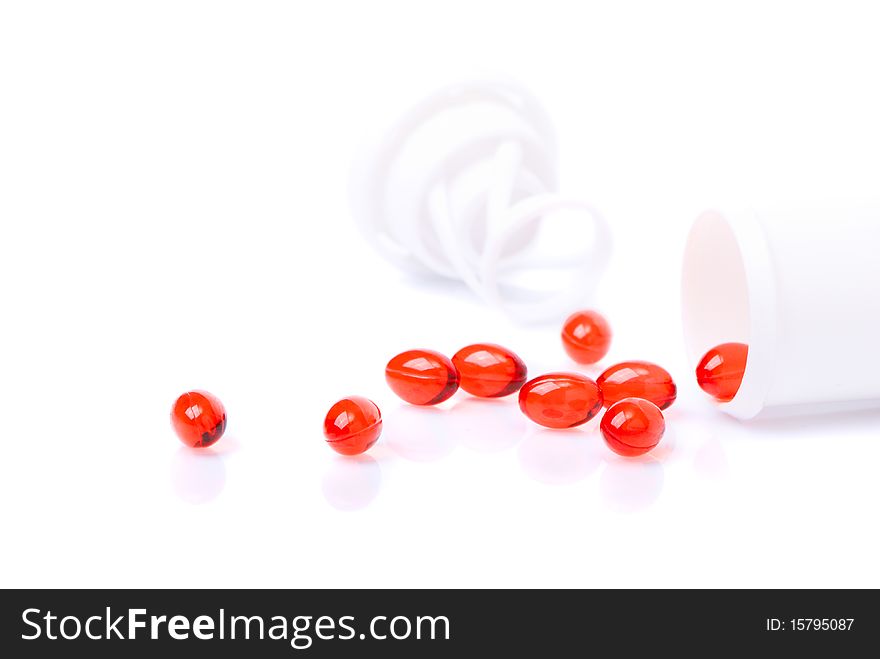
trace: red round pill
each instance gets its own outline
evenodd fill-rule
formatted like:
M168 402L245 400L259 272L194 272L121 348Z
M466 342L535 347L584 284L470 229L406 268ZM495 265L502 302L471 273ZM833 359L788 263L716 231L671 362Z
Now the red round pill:
M208 392L195 390L185 393L178 397L172 408L171 415L172 425L178 437L185 445L195 448L203 448L211 446L219 440L226 429L227 419L225 408L219 399Z
M633 457L645 454L657 446L665 431L665 420L661 411L654 403L640 398L629 398L620 401L609 407L602 419L600 426L605 441L611 450L622 456Z
M520 390L519 399L520 408L529 419L546 427L559 429L573 427L586 423L594 417L602 407L603 401L602 394L595 382L586 376L575 373L550 373L536 378L526 383Z
M523 361L512 351L499 345L487 343L470 345L460 350L453 356L452 361L460 376L460 388L475 396L487 398L497 398L507 396L519 390L527 379L527 369Z
M617 364L605 370L597 379L597 383L602 391L606 407L610 406L617 402L626 398L639 398L651 401L662 410L672 405L677 396L677 388L670 374L663 368L653 363L642 361L630 361Z
M380 410L371 400L360 396L350 396L339 401L332 406L325 417L324 426L324 434L329 446L338 453L349 456L363 453L376 443L382 431L382 422Z
M573 314L565 321L561 335L564 349L571 359L580 364L592 364L601 360L609 351L612 338L612 330L606 319L596 311L584 310Z
M459 388L459 375L451 360L437 352L429 350L410 350L397 355L388 362L385 373L388 385L404 401L417 405L432 405L440 403L451 397Z
M709 350L700 362L696 369L696 375L699 387L720 402L729 402L736 396L742 383L747 363L749 346L741 343L726 343Z

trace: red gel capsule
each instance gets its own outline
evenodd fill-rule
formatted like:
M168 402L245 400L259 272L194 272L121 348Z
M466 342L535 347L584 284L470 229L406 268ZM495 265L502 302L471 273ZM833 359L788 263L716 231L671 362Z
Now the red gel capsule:
M523 361L513 352L499 345L486 343L471 345L461 349L453 356L452 361L460 376L460 388L475 396L487 398L497 398L507 396L519 390L527 379L527 369Z
M602 419L600 426L605 442L612 451L624 457L633 457L645 454L658 445L665 431L665 420L659 408L652 402L637 398L629 398L620 401L609 407Z
M589 310L573 313L565 322L561 335L564 349L571 359L580 364L592 364L601 360L609 351L612 338L612 330L606 319L599 313Z
M203 448L211 446L219 440L226 429L227 419L226 409L217 397L205 391L196 390L182 394L174 403L171 413L171 419L172 425L178 437L185 445L195 448Z
M331 407L325 418L324 425L324 434L329 446L338 453L349 456L363 453L376 443L382 431L382 422L380 410L371 400L360 396L350 396L339 401Z
M740 343L726 343L709 350L700 362L696 369L696 375L698 383L702 390L720 402L729 402L736 396L742 383L746 367L748 355L748 345Z
M411 350L402 353L391 359L386 367L386 380L392 390L405 401L417 405L434 405L445 401L455 393L459 386L459 375L451 360L438 352L427 350Z
M558 429L574 427L586 423L596 415L602 407L603 402L602 393L592 379L577 373L552 373L540 376L526 383L521 389L519 395L519 405L524 414L534 422L547 427Z
M617 402L626 398L638 398L649 400L663 410L672 405L677 396L677 388L670 374L663 368L653 363L641 361L630 361L617 364L605 370L597 380L597 384L602 391L606 407L610 406Z

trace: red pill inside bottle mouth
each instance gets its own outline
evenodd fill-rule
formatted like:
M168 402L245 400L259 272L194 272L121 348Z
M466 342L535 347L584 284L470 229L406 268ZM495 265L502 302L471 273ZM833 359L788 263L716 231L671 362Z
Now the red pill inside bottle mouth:
M716 401L724 403L732 401L740 390L747 365L749 348L747 344L734 342L719 345L709 350L700 361L696 369L696 376L698 384L703 391L713 397Z

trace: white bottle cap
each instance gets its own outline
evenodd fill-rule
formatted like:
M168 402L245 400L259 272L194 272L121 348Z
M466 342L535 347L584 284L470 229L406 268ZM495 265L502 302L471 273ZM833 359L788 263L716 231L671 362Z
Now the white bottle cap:
M365 236L382 255L403 269L419 274L431 274L463 281L482 298L520 321L556 320L591 300L610 257L611 237L602 216L586 202L556 195L557 177L555 136L545 111L530 93L509 81L490 81L455 84L429 96L401 117L373 148L365 150L353 169L351 191L352 213ZM540 223L566 214L577 213L592 229L578 234L589 238L578 245L576 236L568 241L566 254L553 254L538 261L532 249ZM533 276L525 286L515 274L532 269L556 270L551 287L533 288Z
M818 203L762 205L751 209L717 209L704 212L695 220L686 245L683 273L683 319L686 347L694 367L710 348L726 342L741 342L749 345L747 366L741 387L732 401L720 404L721 409L737 418L807 414L880 407L880 220L880 203Z

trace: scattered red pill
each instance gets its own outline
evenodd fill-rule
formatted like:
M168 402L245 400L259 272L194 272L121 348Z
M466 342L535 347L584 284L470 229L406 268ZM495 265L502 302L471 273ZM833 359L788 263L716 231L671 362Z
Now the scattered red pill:
M386 367L386 380L392 390L405 401L417 405L434 405L449 399L459 388L459 375L451 360L438 352L427 350L411 350L402 353L391 359Z
M696 375L699 386L707 393L720 402L729 402L735 397L741 386L746 367L748 355L748 345L740 343L724 343L708 351L702 359L696 369Z
M672 405L677 396L677 388L670 374L663 368L653 363L641 361L630 361L617 364L605 370L596 381L602 391L605 405L610 406L617 402L626 398L638 398L649 400L663 410Z
M380 410L371 400L360 396L350 396L339 401L331 407L325 418L324 425L324 432L328 445L338 453L349 456L363 453L376 443L382 431L382 422Z
M592 379L577 373L551 373L536 378L528 382L521 388L519 396L519 406L526 416L536 423L551 428L568 428L584 424L593 418L603 406L602 393Z
M612 336L612 332L609 324L605 318L597 312L589 310L573 313L565 322L561 335L564 348L571 359L580 364L592 364L601 360L609 352Z
M497 398L507 396L519 390L527 379L527 369L524 363L516 354L504 347L494 344L483 343L471 345L461 349L451 359L460 376L460 388L475 396L487 398Z
M225 431L227 422L227 416L224 406L217 397L205 391L196 390L182 394L174 403L171 413L171 419L172 425L178 437L185 445L196 448L203 448L211 446L219 440Z
M661 410L652 402L638 398L629 398L620 401L609 407L602 419L600 426L604 439L609 448L621 456L632 457L642 455L652 450L660 441L665 431L665 421Z

